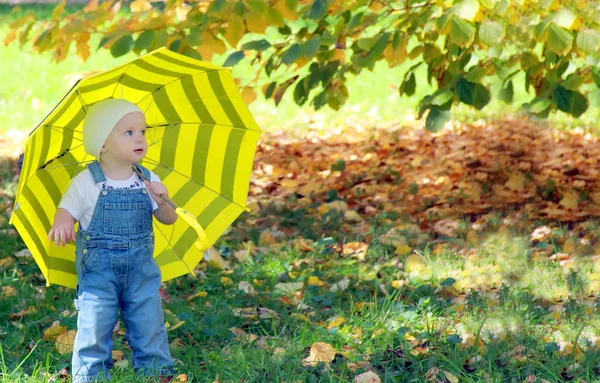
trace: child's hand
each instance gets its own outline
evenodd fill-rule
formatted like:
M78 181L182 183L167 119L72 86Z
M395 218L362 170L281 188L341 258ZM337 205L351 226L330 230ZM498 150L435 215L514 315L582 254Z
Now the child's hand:
M169 197L168 191L165 185L160 182L152 182L144 181L145 184L151 196L156 202L160 206L166 204L165 200L159 195L164 195L165 197Z
M53 225L49 233L48 237L50 241L54 240L57 246L65 246L68 241L71 240L76 241L74 228L75 220L67 210L59 208L56 212Z

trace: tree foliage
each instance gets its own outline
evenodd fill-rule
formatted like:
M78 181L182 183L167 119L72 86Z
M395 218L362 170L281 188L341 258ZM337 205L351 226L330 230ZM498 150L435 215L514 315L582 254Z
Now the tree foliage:
M73 43L83 61L90 56L90 35L97 33L103 36L98 48L109 49L115 58L131 51L141 54L163 46L188 56L208 60L233 48L225 63L228 67L249 59L256 71L255 86L261 72L270 79L262 87L263 94L278 104L285 92L293 91L293 98L298 105L312 104L318 110L326 104L337 111L348 98L347 75L373 69L377 61L385 59L392 68L410 60L414 62L399 85L400 94L413 95L419 85L415 70L425 65L428 82L438 88L419 102L419 119L427 112L427 129L439 130L449 117L452 104L463 103L480 110L495 96L507 103L513 103L515 75L524 73L526 91L533 91L536 98L521 106L528 112L544 118L553 110L560 110L578 117L588 109L589 103L582 85L592 83L600 88L600 7L596 1L582 0L432 0L426 1L348 0L170 0L154 2L136 0L132 2L91 0L83 10L69 15L64 14L64 1L56 7L50 20L40 21L29 15L14 22L4 44L17 40L22 45L31 39L38 52L52 51L56 61L63 61ZM503 83L497 96L490 93L490 80L495 78ZM116 17L122 6L128 6L132 13L127 17ZM241 41L247 33L252 33L250 41ZM275 72L285 75L273 78Z

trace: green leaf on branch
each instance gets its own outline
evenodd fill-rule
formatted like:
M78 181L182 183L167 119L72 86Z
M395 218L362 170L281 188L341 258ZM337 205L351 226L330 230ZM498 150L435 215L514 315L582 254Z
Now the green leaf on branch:
M308 99L308 93L306 83L307 85L307 79L305 78L303 79L297 83L293 93L294 100L297 105L301 106L305 104Z
M568 53L572 46L573 41L573 37L572 32L568 30L555 24L550 24L548 31L548 35L546 43L549 49L554 52L558 55L564 55Z
M598 31L591 29L584 29L580 30L577 36L577 44L580 49L585 53L590 54L597 53L600 49L600 34Z
M476 109L480 110L488 104L490 100L490 93L488 89L481 84L471 82L463 78L462 78L456 82L455 91L457 95L459 100L465 104L474 106Z
M243 50L250 50L263 51L271 47L271 44L265 39L259 39L261 40L257 40L245 43L241 48Z
M452 91L449 89L441 89L437 91L431 96L430 104L438 106L446 105L452 100L454 95Z
M283 64L290 65L295 62L301 57L302 53L302 47L297 43L295 43L287 49L283 54L281 58Z
M444 127L447 121L449 121L451 116L450 112L441 108L437 106L432 106L430 109L426 119L426 123L425 125L427 130L434 133L440 132Z
M137 38L135 42L133 50L137 53L139 54L140 53L144 50L149 49L152 44L154 40L155 34L154 30L147 30L143 32L137 37Z
M414 95L416 87L416 78L414 73L413 72L409 72L405 77L399 89L399 93L400 95L407 94L405 95L410 96Z
M111 47L111 53L114 58L119 57L129 53L134 46L133 38L129 35L126 35L119 38Z
M513 102L514 94L514 89L513 82L514 81L510 80L503 86L498 95L500 100L508 104L512 103Z
M309 17L310 19L319 20L325 16L327 12L327 6L328 8L327 1L325 0L315 0L313 3L309 13Z
M567 89L575 91L579 89L579 87L585 83L586 81L586 77L582 75L575 73L571 73L561 85Z
M553 100L558 109L566 113L568 113L577 118L581 116L588 108L589 104L587 98L582 94L578 92L567 89L560 85L555 88L553 96Z
M475 0L464 0L459 3L453 6L451 9L455 14L461 18L466 20L473 21L476 15L479 10L479 3Z
M277 10L271 7L268 7L264 13L266 21L270 24L276 26L281 27L285 26L285 21L281 13Z
M267 99L271 98L275 90L277 83L275 82L271 82L267 87L265 91L265 98Z
M482 41L489 46L496 45L502 41L505 35L505 31L504 26L500 23L492 21L484 22L480 27L479 32L479 36Z
M263 0L245 0L246 5L247 5L250 10L256 13L261 14L266 11L268 5L264 3Z
M537 97L530 102L523 105L523 106L529 113L538 114L536 115L542 114L549 110L552 103L552 101L545 97Z
M458 17L452 17L450 24L450 41L462 48L471 44L474 40L476 30L472 23L466 20L462 19Z
M222 65L225 67L232 67L234 66L242 60L245 56L243 51L236 51L229 55L224 64Z
M318 50L320 46L320 41L321 43L320 37L316 36L305 42L302 46L302 52L303 56L307 59L311 59L316 55Z

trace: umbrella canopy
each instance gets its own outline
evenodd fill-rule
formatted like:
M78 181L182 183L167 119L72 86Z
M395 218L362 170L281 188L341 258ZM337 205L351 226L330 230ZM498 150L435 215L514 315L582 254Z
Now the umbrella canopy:
M146 113L148 149L147 156L139 163L158 175L166 186L173 201L192 215L205 232L205 246L210 246L245 209L251 170L260 130L237 89L229 68L223 68L160 48L119 67L80 80L28 137L18 189L11 221L23 239L48 282L75 288L77 283L75 264L75 245L59 247L47 239L56 209L72 178L85 169L85 165L95 159L85 153L83 146L82 123L88 108L95 103L108 98L123 98L136 104ZM154 219L155 245L154 257L161 270L163 281L191 272L203 256L203 251L197 246L198 232L186 219L179 219L172 225L164 225Z

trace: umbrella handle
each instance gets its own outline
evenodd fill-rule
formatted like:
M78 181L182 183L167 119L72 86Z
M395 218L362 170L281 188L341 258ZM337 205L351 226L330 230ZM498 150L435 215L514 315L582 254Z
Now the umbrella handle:
M182 218L185 222L195 230L198 236L198 241L195 242L196 247L202 251L208 250L209 246L208 245L208 240L206 234L204 230L193 215L182 208L178 206L175 210L178 216Z

